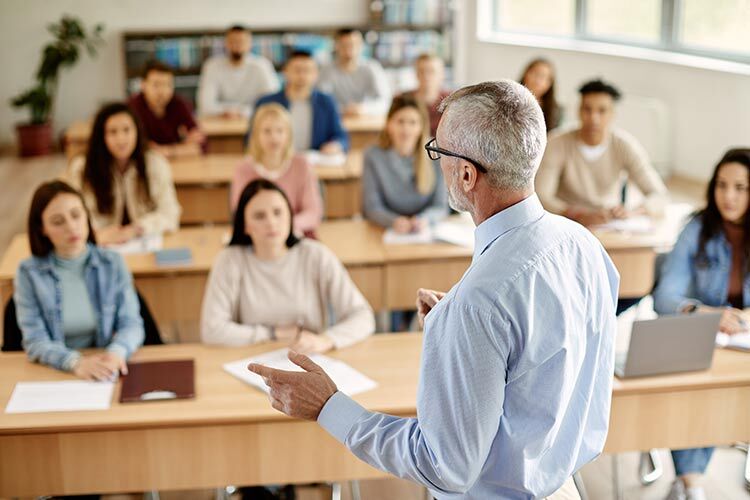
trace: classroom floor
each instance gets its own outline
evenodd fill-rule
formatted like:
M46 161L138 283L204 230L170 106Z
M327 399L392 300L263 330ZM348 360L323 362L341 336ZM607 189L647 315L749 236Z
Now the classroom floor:
M62 154L48 157L25 160L6 156L0 158L0 184L2 191L0 198L0 211L4 219L0 227L0 256L4 251L14 235L25 231L25 224L30 197L38 183L56 176L65 168L65 158ZM745 453L731 448L722 448L717 450L710 465L705 486L709 500L750 500L750 493L744 487L743 475L745 460ZM628 453L620 456L619 473L625 500L660 500L666 495L674 477L671 461L666 450L661 450L664 467L664 476L649 487L640 486L637 474L639 453ZM423 490L405 481L394 478L374 481L362 481L361 486L362 500L421 500L425 498ZM612 488L612 461L610 456L603 456L583 468L582 473L590 500L614 499ZM674 201L684 201L699 204L703 196L703 187L691 181L676 179L668 182ZM161 493L161 500L207 500L213 498L213 491ZM636 316L643 317L653 313L647 300L636 310L629 311L620 319L620 331L630 331L628 326ZM330 497L330 489L326 487L307 487L299 490L298 500L322 500ZM111 499L137 498L129 495L106 496ZM348 489L344 487L343 500L351 499ZM618 342L626 342L626 335L618 335Z

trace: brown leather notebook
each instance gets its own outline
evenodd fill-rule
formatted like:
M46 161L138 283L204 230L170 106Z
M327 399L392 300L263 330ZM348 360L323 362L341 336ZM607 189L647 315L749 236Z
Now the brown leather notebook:
M122 377L122 387L120 397L120 403L173 399L193 398L195 394L194 383L194 359L158 361L128 363L128 375Z

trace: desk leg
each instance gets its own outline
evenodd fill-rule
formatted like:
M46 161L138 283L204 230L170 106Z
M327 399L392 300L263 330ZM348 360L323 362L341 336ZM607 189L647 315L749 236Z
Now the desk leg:
M331 500L341 500L342 494L342 487L341 483L337 482L332 484L332 489Z
M351 496L352 500L361 500L361 498L360 485L358 480L353 480L348 483L350 484Z

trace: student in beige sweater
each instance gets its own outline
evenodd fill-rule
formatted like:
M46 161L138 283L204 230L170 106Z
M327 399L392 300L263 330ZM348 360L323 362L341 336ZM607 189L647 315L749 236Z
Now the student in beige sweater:
M181 209L178 203L169 164L161 154L146 150L145 137L133 112L123 103L114 103L103 106L95 118L86 156L74 158L62 178L80 191L91 214L91 221L98 241L101 245L123 243L142 234L176 231L179 227Z
M237 346L272 340L287 341L296 352L319 353L348 346L364 339L374 332L374 318L372 310L334 254L318 241L294 237L290 204L280 187L265 179L258 179L247 185L240 196L234 222L233 234L229 246L218 255L210 273L204 297L201 318L201 337L204 343ZM329 311L336 322L331 325Z
M579 111L581 125L578 129L552 134L536 177L536 191L544 207L549 211L564 215L585 225L602 224L613 218L623 218L633 214L623 207L622 188L625 179L632 181L646 197L643 205L635 209L633 213L646 213L653 216L661 215L668 199L667 189L650 162L644 149L630 134L612 127L615 103L620 97L619 91L612 86L599 80L585 83L579 90L581 94L581 103Z

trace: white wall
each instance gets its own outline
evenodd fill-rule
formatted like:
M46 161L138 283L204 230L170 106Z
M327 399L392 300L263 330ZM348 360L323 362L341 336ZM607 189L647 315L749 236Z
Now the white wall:
M311 27L315 26L360 25L367 22L368 14L366 0L182 0L178 2L167 0L0 0L0 144L14 141L14 124L28 119L25 113L13 109L8 102L11 97L30 86L40 55L40 49L49 39L46 29L47 24L57 20L65 13L80 17L88 27L98 22L104 22L106 43L94 60L86 56L75 66L62 74L54 115L55 129L60 132L71 121L91 116L99 104L105 101L124 97L124 71L120 35L122 31L137 30L195 28L220 29L237 22L253 27Z
M476 14L477 0L466 0L464 28L465 34L466 73L465 78L468 83L500 78L518 78L525 64L531 59L541 55L553 61L557 68L558 96L573 96L581 83L592 77L600 76L615 83L626 94L655 97L667 104L672 126L670 137L672 157L672 173L705 181L709 177L716 162L728 147L738 145L750 145L750 76L734 74L629 58L559 50L544 49L480 42L476 36L477 18ZM575 114L578 110L567 107L566 114Z

